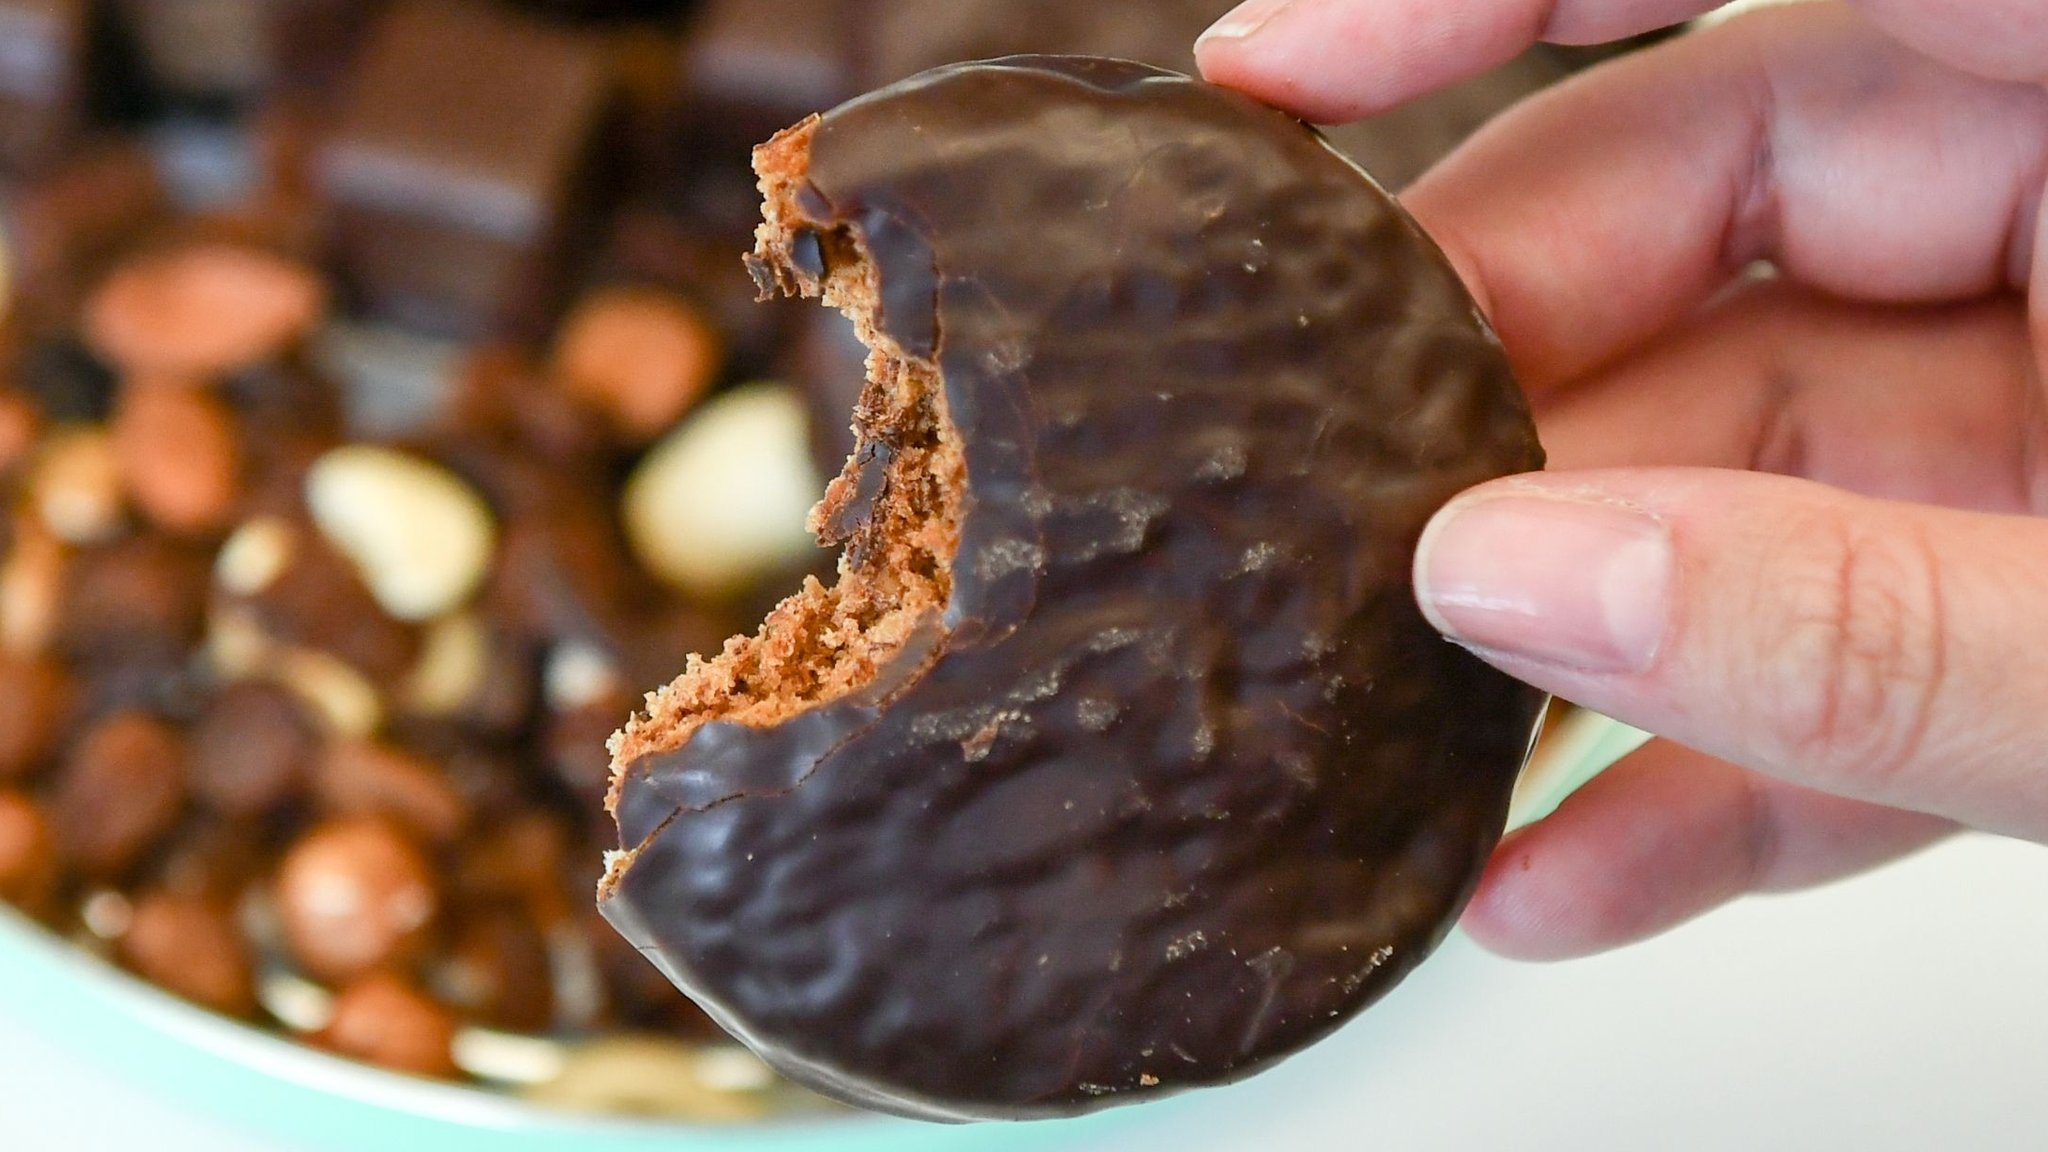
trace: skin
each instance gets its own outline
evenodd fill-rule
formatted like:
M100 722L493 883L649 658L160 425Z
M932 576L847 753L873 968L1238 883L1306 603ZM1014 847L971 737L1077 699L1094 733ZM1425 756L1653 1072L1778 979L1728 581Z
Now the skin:
M1964 826L2048 841L2048 456L2048 231L2041 228L2048 146L2048 0L1861 0L1763 9L1601 66L1508 112L1403 197L1451 257L1497 326L1533 402L1554 471L1474 488L1437 516L1418 551L1418 600L1437 627L1507 672L1662 736L1500 847L1465 920L1470 933L1500 953L1536 959L1582 955L1655 934L1745 892L1803 887L1875 866ZM1503 61L1539 39L1579 44L1639 33L1713 7L1698 0L1259 0L1226 18L1197 49L1206 75L1319 122L1365 116Z

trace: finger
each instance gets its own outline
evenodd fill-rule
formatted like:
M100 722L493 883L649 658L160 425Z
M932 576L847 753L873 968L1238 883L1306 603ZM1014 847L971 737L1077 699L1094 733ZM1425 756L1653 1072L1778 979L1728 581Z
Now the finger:
M1238 88L1317 123L1344 123L1390 109L1404 101L1473 76L1509 60L1541 40L1578 44L1615 40L1668 25L1712 9L1719 0L1630 0L1622 3L1563 0L1254 0L1225 15L1196 41L1196 58L1206 79Z
M1995 831L2048 838L2048 776L2038 762L2048 727L2048 580L2048 521L1874 501L1795 479L1714 470L1654 469L1534 475L1486 484L1453 501L1426 529L1415 562L1419 601L1434 624L1509 673L1617 719L1791 782L1872 802L1934 813Z
M1620 762L1572 796L1550 817L1509 837L1495 854L1462 921L1468 932L1493 951L1523 959L1560 959L1598 952L1655 935L1748 892L1793 890L1860 872L1931 843L1954 828L1941 818L1826 795L1764 777L1671 743L1658 740Z
M1716 8L1714 0L1252 0L1224 16L1196 42L1196 57L1204 75L1317 122L1336 123L1371 115L1509 60L1539 41L1574 44L1610 41L1669 25ZM1875 26L1917 51L1986 78L2038 83L2048 78L2048 7L2039 0L1854 0Z
M1906 308L1849 304L1778 282L1757 285L1610 370L1552 393L1538 407L1537 420L1554 469L1667 465L1733 467L1801 476L1867 495L1999 512L2031 512L2040 425L2033 359L2023 308L2013 297L1957 306Z
M1788 278L1849 299L1901 303L1959 301L2026 286L2048 155L2048 90L1966 77L1901 47L1832 4L1773 9L1618 60L1526 102L1494 123L1418 182L1404 199L1458 267L1501 333L1525 384L1536 390L1586 373L1641 344L1702 305L1754 260L1772 259Z
M1920 51L1962 69L1988 77L2032 83L2048 82L2048 4L2038 0L1854 0L1856 7L1881 28Z

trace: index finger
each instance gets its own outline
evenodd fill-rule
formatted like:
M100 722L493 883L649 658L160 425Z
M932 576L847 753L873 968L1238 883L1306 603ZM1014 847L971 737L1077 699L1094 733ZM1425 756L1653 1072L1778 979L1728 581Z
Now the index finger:
M1770 259L1790 278L1839 296L1890 304L1975 299L2027 285L2048 152L2048 90L1969 76L1905 49L1847 10L1833 5L1794 5L1672 41L1583 75L1512 110L1416 184L1405 201L1454 261L1499 330L1531 389L1579 375L1638 346L1711 297L1754 260Z
M1729 0L1248 0L1216 23L1197 43L1196 54L1205 78L1242 90L1317 123L1338 123L1363 118L1502 64L1538 42L1585 44L1616 40L1674 24L1726 5ZM1921 52L1985 77L2036 82L2048 80L2048 5L2044 0L1851 0L1875 24Z
M1344 123L1379 112L1507 62L1538 42L1599 43L1653 30L1711 10L1724 0L1415 0L1250 0L1213 25L1196 43L1196 56L1206 79L1239 89L1317 123Z

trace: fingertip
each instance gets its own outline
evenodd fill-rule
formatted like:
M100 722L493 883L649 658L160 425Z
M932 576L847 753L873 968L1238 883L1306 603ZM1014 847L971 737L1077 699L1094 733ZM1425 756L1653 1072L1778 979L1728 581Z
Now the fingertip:
M1539 824L1510 835L1494 853L1459 923L1468 936L1490 951L1509 959L1528 961L1553 961L1581 954L1568 943L1575 934L1569 924L1558 924L1560 907L1548 897L1529 838L1538 835Z

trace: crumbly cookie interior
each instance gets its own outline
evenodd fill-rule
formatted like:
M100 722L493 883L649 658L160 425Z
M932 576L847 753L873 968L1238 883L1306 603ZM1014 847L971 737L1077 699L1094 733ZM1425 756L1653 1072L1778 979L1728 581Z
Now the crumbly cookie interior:
M851 317L868 351L866 384L853 417L858 447L810 515L809 529L825 543L844 543L835 581L828 585L812 577L771 611L756 633L730 638L715 656L690 655L680 676L646 696L645 708L611 738L613 780L608 806L615 810L628 765L646 755L680 748L702 724L718 720L764 728L857 691L897 654L923 621L944 610L952 591L951 563L958 546L966 477L963 453L947 413L937 365L904 355L878 326L880 292L876 272L858 237L844 228L818 233L805 224L794 203L806 180L815 118L782 133L754 153L765 213L756 235L755 259L784 293L816 297ZM884 470L867 510L857 509L863 460ZM614 876L630 854L614 858Z

